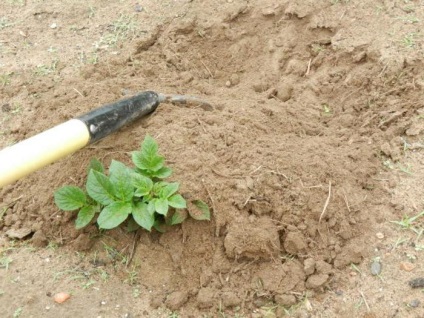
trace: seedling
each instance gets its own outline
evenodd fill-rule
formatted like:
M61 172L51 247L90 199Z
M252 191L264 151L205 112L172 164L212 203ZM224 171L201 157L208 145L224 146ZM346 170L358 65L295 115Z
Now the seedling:
M164 226L182 223L189 215L196 220L210 220L210 213L208 205L200 200L191 201L191 207L187 210L187 202L178 192L179 186L177 182L169 183L162 180L172 175L172 170L164 165L164 157L158 154L158 145L152 137L146 136L139 150L132 153L132 158L135 168L127 167L124 163L113 160L110 166L108 176L101 162L95 159L91 161L88 171L88 176L85 190L75 186L65 186L57 190L54 195L56 206L65 211L72 211L79 210L75 223L77 230L87 226L98 213L97 222L100 229L114 229L126 221L128 231L136 230L141 227L149 231L154 228L160 232L164 232Z

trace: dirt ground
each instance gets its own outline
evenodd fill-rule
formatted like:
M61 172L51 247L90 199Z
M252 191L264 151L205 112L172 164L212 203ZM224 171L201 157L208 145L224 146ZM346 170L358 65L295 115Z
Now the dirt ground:
M155 113L112 135L9 186L0 189L0 305L3 317L287 317L424 317L423 286L412 288L408 281L424 276L422 222L424 179L424 75L423 52L424 2L409 0L280 0L143 0L75 0L66 2L49 0L3 0L0 5L0 148L7 146L95 108L147 89L169 94L189 94L210 101L214 110L161 104ZM206 200L212 209L211 222L188 221L166 233L127 233L121 229L101 233L94 224L78 231L74 228L75 214L58 210L53 201L53 191L64 184L83 186L89 161L95 156L108 165L113 158L130 164L130 152L138 148L146 133L154 136L174 173L171 179L180 182L184 196ZM56 304L51 296L59 292L70 292L71 298L63 304ZM29 233L23 240L10 238L17 229Z

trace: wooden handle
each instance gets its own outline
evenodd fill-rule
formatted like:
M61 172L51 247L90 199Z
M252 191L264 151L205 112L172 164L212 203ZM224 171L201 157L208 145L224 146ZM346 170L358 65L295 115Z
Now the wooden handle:
M0 188L13 182L47 165L80 149L87 145L90 141L90 134L85 123L77 119L72 119L32 137L0 151Z

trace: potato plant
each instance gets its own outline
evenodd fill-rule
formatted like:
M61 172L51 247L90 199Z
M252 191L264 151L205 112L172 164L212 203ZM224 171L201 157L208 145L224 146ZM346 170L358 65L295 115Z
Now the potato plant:
M130 168L120 161L112 160L107 174L101 162L95 159L91 161L88 171L88 175L85 190L75 186L65 186L55 191L54 195L55 203L61 210L68 211L79 210L75 223L77 230L86 227L97 215L97 223L100 229L114 229L126 221L128 230L134 230L141 227L149 231L153 228L161 232L164 224L171 225L182 223L189 215L198 220L210 220L210 214L209 207L201 200L191 201L191 205L198 210L187 209L187 202L178 192L180 183L174 182L167 182L163 180L172 175L172 170L165 166L165 158L158 153L158 145L152 137L146 136L139 150L132 153L132 161L136 167Z

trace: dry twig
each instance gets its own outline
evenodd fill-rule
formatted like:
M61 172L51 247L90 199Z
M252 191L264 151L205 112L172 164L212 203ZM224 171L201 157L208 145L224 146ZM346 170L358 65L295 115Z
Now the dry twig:
M321 221L327 209L331 196L331 181L329 181L329 183L328 196L326 200L321 214L319 218L319 223L321 223Z

